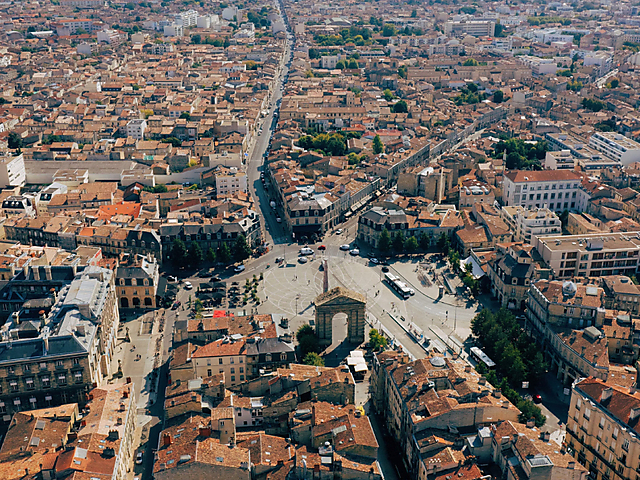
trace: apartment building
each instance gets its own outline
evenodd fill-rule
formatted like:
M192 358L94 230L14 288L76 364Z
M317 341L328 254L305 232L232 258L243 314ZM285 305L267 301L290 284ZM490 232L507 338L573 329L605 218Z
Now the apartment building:
M98 43L106 43L115 46L127 41L128 37L127 33L111 29L105 29L97 32L97 39Z
M545 138L551 151L568 151L576 158L588 158L594 156L599 156L599 152L596 150L588 146L581 140L567 133L546 133Z
M544 267L537 252L531 245L521 242L512 243L500 243L496 245L496 254L489 261L487 265L487 272L491 285L492 293L504 307L514 310L524 310L526 306L526 300L531 283L541 278L549 278L550 270Z
M0 413L5 421L9 421L13 412L72 402L84 404L91 385L102 385L111 374L111 360L114 353L119 321L119 315L114 286L114 273L110 270L98 267L87 267L79 273L55 295L55 300L36 317L21 318L20 314L14 313L2 327L0 346L4 352L0 360Z
M527 209L547 208L553 211L560 212L566 210L581 211L586 209L587 203L587 198L581 187L581 178L578 173L568 170L555 170L531 171L515 170L507 172L504 176L503 191L503 202L508 206L519 205Z
M484 36L494 36L495 30L495 22L491 20L465 20L461 21L449 21L444 23L444 33L447 35L468 35L477 37Z
M156 259L150 256L122 254L119 259L119 263L116 272L116 289L120 307L122 309L134 308L135 309L153 309L159 307L159 286L160 280L158 263Z
M558 151L546 151L545 157L544 168L551 170L574 170L576 165L575 159L569 150L560 150Z
M589 138L589 146L601 153L608 158L619 162L623 165L628 165L640 161L640 144L633 140L615 132L596 132Z
M21 154L14 156L7 154L0 155L0 187L3 188L18 186L22 187L26 181L26 174L23 154Z
M533 210L528 210L518 205L519 206L506 206L501 208L501 216L512 232L514 236L514 241L522 241L528 243L532 243L533 238L536 237L562 234L562 225L558 216L552 211L546 208L540 208Z
M640 470L640 443L638 439L638 419L640 415L640 395L635 388L624 387L595 378L579 378L573 384L571 390L571 399L566 431L566 443L570 452L589 472L589 478L593 480L626 480L635 478Z
M246 356L247 344L241 335L233 335L230 337L225 337L198 348L191 356L195 377L209 377L215 374L223 373L225 377L226 386L232 386L245 381L248 376L245 370L247 366Z
M436 356L421 359L411 362L405 353L386 351L374 356L371 380L373 404L377 412L383 415L389 433L399 445L399 450L404 453L403 463L412 477L425 480L431 469L428 460L430 455L425 446L423 434L429 429L447 429L454 424L457 428L475 427L500 419L516 421L520 412L506 399L463 361ZM446 390L449 401L444 402L437 394Z
M238 193L247 193L247 176L245 172L235 167L229 167L217 166L214 174L215 176L215 184L217 196L235 195Z
M138 140L144 140L145 132L147 128L147 123L145 119L133 119L128 122L126 126L127 133L127 137L129 137Z
M433 204L426 209L415 211L406 211L399 209L387 209L377 206L373 207L360 215L358 223L357 238L375 248L378 244L380 235L385 228L392 236L399 231L406 237L411 236L418 238L425 234L430 244L434 244L442 233L451 238L454 232L462 228L464 224L459 212L452 206L441 206Z
M532 285L528 294L525 329L540 347L549 364L550 369L564 385L570 385L576 378L591 376L607 380L609 372L608 341L601 329L605 320L604 293L602 288L592 283L575 283L570 281L540 280Z
M197 24L198 17L199 15L197 11L192 9L187 11L181 12L176 14L175 17L176 22L184 27L184 28L195 27Z
M556 278L589 277L596 277L612 275L633 275L637 272L640 255L640 232L620 232L616 233L608 233L581 235L559 235L536 237L533 243L545 262L553 271Z

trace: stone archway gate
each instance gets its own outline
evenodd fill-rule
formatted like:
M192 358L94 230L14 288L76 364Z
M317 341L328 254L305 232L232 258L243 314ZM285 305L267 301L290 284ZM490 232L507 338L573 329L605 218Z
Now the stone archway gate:
M315 302L316 318L315 316L316 328L316 333L319 339L321 345L327 346L332 344L332 321L334 316L339 313L344 313L348 316L347 342L355 344L360 344L364 342L364 334L366 301L365 296L357 292L341 287L336 287L320 295L316 298Z

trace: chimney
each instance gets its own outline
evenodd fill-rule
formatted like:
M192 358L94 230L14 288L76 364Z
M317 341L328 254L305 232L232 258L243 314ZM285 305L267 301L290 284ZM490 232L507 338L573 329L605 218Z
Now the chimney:
M211 436L211 427L209 426L200 425L198 428L199 436L204 437L206 438Z
M593 361L592 363L597 366L597 361L598 355L596 352L593 356Z
M501 390L499 389L495 389L493 392L493 397L497 398L501 398Z
M535 426L535 420L533 417L529 419L526 424L527 428L534 428Z
M613 391L613 390L610 386L602 391L600 402L601 403L605 402L607 400L612 397Z
M638 407L631 409L629 417L629 422L636 419L636 418L640 417L640 408Z
M47 281L51 281L52 279L51 266L47 265L48 266L44 266L45 273L45 277Z
M567 468L570 469L575 469L575 461L570 461L569 463L568 461Z
M581 350L581 355L584 357L586 349L586 346L582 346L581 348L582 352Z
M32 269L33 275L33 277L35 281L40 281L40 272L39 267L35 267Z
M172 439L170 434L166 433L167 434L163 434L162 443L163 446L170 446L172 443Z
M550 438L550 432L546 431L542 431L540 435L540 439L544 442L549 442Z

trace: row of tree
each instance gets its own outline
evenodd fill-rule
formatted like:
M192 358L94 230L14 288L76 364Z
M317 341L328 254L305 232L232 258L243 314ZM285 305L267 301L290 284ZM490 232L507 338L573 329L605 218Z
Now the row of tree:
M181 239L175 239L171 247L170 254L170 260L175 268L182 268L186 266L196 268L202 265L205 260L211 264L220 263L227 265L233 260L238 261L242 261L250 257L252 253L251 247L248 244L243 234L237 237L232 250L227 243L224 243L216 250L209 248L205 253L198 242L191 242L188 248Z
M522 412L525 421L534 416L537 426L544 424L545 417L538 408L530 401L523 400L516 390L521 387L522 382L528 382L532 385L539 384L547 368L543 355L522 329L515 317L511 312L503 308L495 312L485 308L472 319L471 328L473 335L477 337L484 351L496 364L495 372L488 372L484 366L478 365L479 372L487 375L488 381L501 390Z
M428 251L432 246L432 237L423 232L416 236L405 236L402 230L395 232L393 235L384 227L378 240L378 249L383 253L414 253L420 251ZM443 253L448 254L450 250L450 242L449 237L442 232L435 243Z
M499 158L506 153L506 168L511 169L516 169L541 170L541 162L545 157L548 147L547 141L539 141L534 143L528 142L518 138L508 138L499 142L496 147L493 154L495 158Z

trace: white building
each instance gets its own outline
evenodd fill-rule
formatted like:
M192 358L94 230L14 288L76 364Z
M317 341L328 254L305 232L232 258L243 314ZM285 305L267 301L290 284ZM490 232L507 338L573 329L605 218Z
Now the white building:
M158 44L153 44L151 47L152 53L155 55L161 55L165 53L170 53L174 51L174 45L171 43L160 43Z
M517 57L517 59L524 64L530 66L532 70L532 74L538 76L549 74L556 74L558 69L557 64L553 59L549 58L542 58L534 56L525 55Z
M225 195L233 195L237 193L247 193L247 178L246 173L234 167L228 168L222 167L218 167L215 177L216 185L216 192L218 196Z
M620 134L613 132L597 132L590 137L589 144L592 148L600 152L607 157L611 159L616 160L625 165L640 161L640 144Z
M553 211L560 212L565 210L582 211L586 209L588 198L581 186L581 176L575 172L568 170L555 170L531 171L515 170L504 174L503 193L503 200L507 206L521 206L527 209L536 209L546 207Z
M126 127L127 129L127 137L133 138L137 140L143 140L145 132L147 128L147 123L145 119L133 119L128 122Z
M544 168L550 170L561 170L565 169L570 170L574 170L576 164L575 159L569 150L562 150L558 151L550 151L546 152L545 160L544 164Z
M339 56L335 55L329 55L325 56L321 56L321 65L323 69L335 69L338 61L339 61Z
M636 274L640 255L640 232L619 232L615 233L607 233L572 235L559 235L538 237L533 244L549 268L553 269L555 276L559 279L576 277L598 277L612 275L622 275L631 276Z
M0 154L0 188L6 188L12 186L23 186L26 181L26 173L23 155L12 156L8 153Z
M175 23L172 24L164 26L163 31L164 36L173 37L182 37L184 34L184 28L182 25Z
M613 59L611 55L603 51L595 51L591 52L587 52L583 58L584 66L598 66L598 75L602 76L609 72L612 69Z
M460 35L464 34L477 37L484 36L494 36L495 30L495 22L492 20L471 20L469 21L450 21L445 23L444 28L444 34L449 35L456 34Z
M179 13L175 15L176 24L177 23L185 28L193 27L197 26L198 18L198 12L194 10L189 10L187 11Z
M112 45L119 45L127 40L127 34L123 32L122 33L112 29L105 29L98 32L97 35L97 39L98 43L106 43Z
M501 211L501 215L503 219L509 226L514 235L514 241L521 241L531 243L535 237L562 234L562 225L558 216L552 211L546 208L541 208L534 210L527 210L520 206L504 206Z

